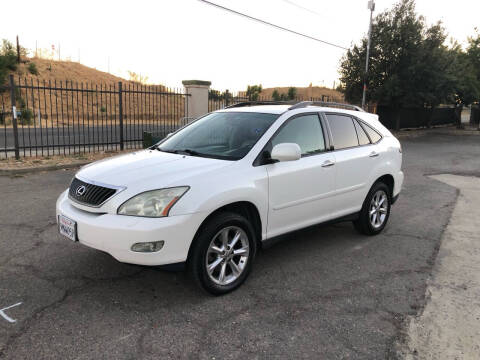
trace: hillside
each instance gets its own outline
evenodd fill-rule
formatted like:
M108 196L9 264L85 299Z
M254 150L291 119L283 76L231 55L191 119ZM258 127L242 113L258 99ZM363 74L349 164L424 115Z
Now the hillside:
M38 79L42 82L45 80L46 82L50 81L65 82L66 80L81 83L106 84L108 85L120 82L128 82L126 80L108 73L100 71L96 69L88 67L79 63L68 61L56 61L38 58L33 58L28 61L35 63L39 74L36 76L30 74L27 68L29 63L24 64L20 64L15 74L23 77Z
M297 91L297 97L299 98L308 99L312 98L316 99L322 99L322 95L329 98L324 100L329 101L343 102L344 100L343 94L333 89L328 88L324 87L312 86L307 87L296 87ZM287 94L289 87L276 87L274 88L267 88L262 90L260 96L268 98L272 96L273 91L276 90L281 94Z
M61 126L78 122L80 117L87 117L86 123L94 125L101 121L117 122L118 118L119 107L118 102L118 81L123 82L123 118L126 123L130 121L155 123L176 121L184 116L185 106L183 96L174 94L176 89L168 89L162 85L143 85L137 82L126 80L108 73L97 70L75 62L65 61L56 61L37 58L33 58L21 63L13 74L15 82L19 87L17 102L17 108L21 109L29 110L32 114L24 121L25 125L32 125L34 117L38 125L42 119L42 126ZM0 96L0 110L9 108L10 96L9 92L2 92ZM35 64L39 75L32 75L28 68L31 63ZM11 125L11 119L7 116L5 120L6 125ZM33 84L33 88L24 86ZM46 88L42 88L45 81Z

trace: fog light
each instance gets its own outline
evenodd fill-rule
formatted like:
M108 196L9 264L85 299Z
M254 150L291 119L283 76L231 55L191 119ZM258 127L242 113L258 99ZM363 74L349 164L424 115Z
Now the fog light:
M146 242L136 243L131 246L131 250L135 252L156 252L160 251L163 247L164 243L164 241L156 241L154 242Z

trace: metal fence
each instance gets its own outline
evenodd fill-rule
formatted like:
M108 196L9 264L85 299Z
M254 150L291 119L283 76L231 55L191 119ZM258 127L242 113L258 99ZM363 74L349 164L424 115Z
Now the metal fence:
M0 89L0 154L6 157L14 155L18 158L22 156L42 156L141 148L144 131L165 135L186 123L188 118L187 109L189 94L182 93L178 90L154 85L142 85L134 82L107 84L88 84L69 81L55 82L10 77L9 85Z

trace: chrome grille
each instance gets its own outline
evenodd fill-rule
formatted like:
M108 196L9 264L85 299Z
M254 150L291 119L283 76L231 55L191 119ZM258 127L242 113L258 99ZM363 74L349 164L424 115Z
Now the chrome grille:
M88 183L81 180L75 177L72 181L69 190L69 197L73 200L82 204L90 206L99 206L102 204L112 196L114 195L117 189L105 187Z

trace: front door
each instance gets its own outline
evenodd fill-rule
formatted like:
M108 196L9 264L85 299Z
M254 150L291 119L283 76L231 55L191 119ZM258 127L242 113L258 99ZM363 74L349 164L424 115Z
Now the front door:
M269 184L269 207L267 231L267 236L272 237L330 219L333 202L335 171L335 158L332 152L327 152L325 132L318 114L314 113L297 115L286 121L271 140L268 146L270 151L275 145L282 143L295 143L300 146L302 153L301 159L294 161L287 161L266 165Z

